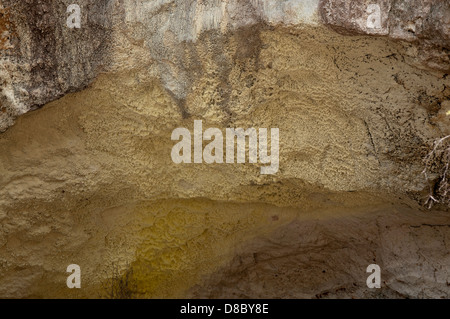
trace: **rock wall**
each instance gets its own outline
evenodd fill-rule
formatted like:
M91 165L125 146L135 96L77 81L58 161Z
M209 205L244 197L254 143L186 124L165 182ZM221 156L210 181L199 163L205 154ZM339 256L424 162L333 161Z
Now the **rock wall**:
M393 39L411 42L416 44L412 54L426 66L430 68L439 69L447 73L449 72L450 58L450 3L446 1L424 1L420 0L410 1L387 0L377 1L367 1L322 0L320 6L320 12L323 22L335 30L347 34L386 35ZM378 25L375 20L379 20Z
M1 50L0 179L0 297L209 297L372 297L449 298L448 207L436 205L430 212L422 206L430 187L421 174L425 157L435 139L450 134L449 100L447 4L407 6L401 1L379 1L383 32L369 32L362 24L369 16L362 3L347 8L339 1L139 1L77 1L82 12L81 29L66 27L68 1L1 1ZM260 175L260 164L174 164L171 158L173 129L183 127L193 131L194 120L202 120L204 128L280 128L280 169L275 175ZM365 286L366 266L377 262L383 270L383 288L374 292ZM67 289L65 268L74 262L82 267L83 289ZM426 17L413 37L404 29L410 16ZM126 291L110 296L111 288L127 280Z
M450 233L448 229L448 214L435 214L431 217L420 214L407 208L400 209L387 206L364 208L365 215L339 216L338 210L332 209L333 218L321 219L298 219L279 228L268 236L259 236L238 248L233 259L217 271L207 277L206 282L192 288L189 297L212 298L274 298L343 298L449 298L448 273L450 263L447 245ZM369 260L382 268L383 289L367 289L366 282L367 275L364 271Z
M66 0L56 1L37 0L24 2L2 0L0 4L2 39L0 49L2 63L0 73L2 81L0 130L3 131L12 124L15 117L41 106L69 92L77 91L86 87L100 71L129 67L130 60L124 65L125 55L140 66L151 63L156 65L149 73L160 78L166 89L179 101L180 108L184 113L183 105L195 79L202 70L197 56L192 55L192 44L204 33L215 39L215 46L209 48L222 51L220 38L225 34L234 30L243 33L243 39L248 40L243 47L249 46L242 55L259 49L255 37L259 30L272 26L288 26L294 30L306 25L317 25L323 23L344 34L387 35L393 39L404 40L414 43L406 54L430 68L448 72L450 63L449 57L450 39L450 6L447 2L417 1L412 4L407 1L328 1L308 0L283 1L265 0L201 1L191 0L183 1L105 0L99 1L83 0L77 2L81 9L81 29L69 29L66 24L68 7L73 1ZM216 61L223 73L233 61L225 61L221 54L217 54ZM380 26L372 23L379 16ZM136 46L143 50L137 51Z
M111 18L113 1L77 1L83 8L82 23L83 27L79 29L69 29L66 24L67 14L67 8L74 1L49 1L39 0L27 1L1 0L0 5L4 13L2 17L4 28L3 33L7 41L0 47L0 77L2 84L0 96L0 103L3 111L0 115L0 131L4 130L13 123L14 118L60 97L69 92L78 91L87 86L95 77L100 69L107 65L107 50L112 25Z

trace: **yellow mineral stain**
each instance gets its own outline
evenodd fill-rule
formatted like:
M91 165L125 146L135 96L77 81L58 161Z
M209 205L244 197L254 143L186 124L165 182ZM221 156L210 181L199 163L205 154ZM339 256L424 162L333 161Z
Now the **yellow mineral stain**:
M406 130L402 121L397 120L395 114L412 107L408 101L409 94L402 86L393 84L393 63L411 77L409 85L416 90L440 82L424 72L416 77L418 70L399 61L385 62L384 58L400 48L382 39L362 37L346 38L323 29L302 30L294 33L276 29L260 33L261 49L256 60L254 52L235 53L243 44L242 39L229 35L230 49L224 52L240 63L231 63L229 72L217 76L205 71L196 79L185 105L192 117L182 118L179 106L157 78L144 67L100 75L93 84L81 92L70 94L18 119L16 124L0 136L0 216L7 231L0 233L1 272L8 280L0 281L0 296L69 297L108 297L110 279L116 276L125 296L156 298L185 296L188 289L231 260L236 249L254 236L263 236L295 218L335 218L356 212L370 212L370 206L402 200L389 198L388 188L409 189L422 181L420 158L405 165L397 165L384 155L390 147L407 148L407 144L389 144L387 122L398 131ZM259 166L250 164L234 165L221 164L177 165L171 161L171 132L178 127L192 128L194 119L203 119L205 128L250 127L280 128L280 172L273 176L260 176ZM82 267L83 289L75 291L65 288L65 270L73 262ZM207 71L220 68L204 40L200 39L193 48ZM367 101L381 96L387 119L378 116ZM427 138L435 133L422 120L415 123ZM226 88L230 91L227 99L216 99L217 93ZM379 92L395 91L396 99L389 101L390 94L373 93L373 87ZM376 150L371 142L369 131L378 138ZM369 51L374 57L371 63L364 62ZM25 278L31 278L20 285L14 284ZM18 268L27 269L27 273L16 272ZM343 53L336 55L334 47ZM367 116L369 125L362 120Z

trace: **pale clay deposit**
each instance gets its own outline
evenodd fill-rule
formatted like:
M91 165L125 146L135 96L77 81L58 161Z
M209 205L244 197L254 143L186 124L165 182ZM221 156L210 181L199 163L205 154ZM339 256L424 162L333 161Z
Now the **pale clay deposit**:
M105 288L127 275L131 278L130 297L318 298L386 297L391 298L450 298L450 219L448 207L439 204L429 210L422 206L430 188L422 176L423 160L434 140L450 134L450 3L446 1L377 0L373 1L175 0L32 0L28 1L0 0L0 297L90 298L109 297ZM261 175L261 164L173 164L171 133L178 127L193 131L195 120L203 120L203 128L279 128L279 167L275 175ZM82 268L83 289L67 289L67 265L76 263ZM382 289L367 289L367 265L378 264L382 270ZM81 29L67 28L67 8L72 2L81 6ZM367 28L370 3L380 7L380 29Z

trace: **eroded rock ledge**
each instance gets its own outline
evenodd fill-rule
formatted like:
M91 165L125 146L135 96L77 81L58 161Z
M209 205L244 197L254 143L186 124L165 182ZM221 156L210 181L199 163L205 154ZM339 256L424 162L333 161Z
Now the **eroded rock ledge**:
M448 252L448 243L450 239L450 226L448 214L424 214L406 207L372 207L364 208L365 214L360 215L340 216L337 209L333 211L334 218L298 219L279 228L269 235L261 236L241 245L231 261L205 279L205 282L191 289L190 296L198 298L288 298L425 298L449 299L450 294L450 256ZM366 282L367 277L366 268L371 263L378 264L382 271L382 289L367 289Z
M450 4L446 1L359 1L339 1L297 0L288 2L269 0L198 1L194 0L179 1L109 0L94 1L88 0L76 1L82 9L82 28L73 30L66 27L67 8L73 1L64 0L52 1L39 0L23 1L1 0L0 5L1 55L0 74L2 89L0 93L0 131L7 129L16 117L64 95L84 88L95 78L98 72L129 67L131 60L140 65L154 63L156 67L148 71L160 79L165 87L179 102L181 111L185 113L183 105L195 79L202 70L197 56L188 57L193 43L206 32L218 46L223 35L234 30L249 30L240 33L247 33L249 42L242 43L248 52L258 50L258 42L252 37L256 30L269 26L286 26L294 29L309 25L316 26L323 23L344 34L387 35L391 38L409 41L415 44L406 53L430 68L449 73L450 30ZM367 22L372 11L367 9L372 5L379 5L380 27L368 29ZM227 68L232 61L219 61L220 55L217 60L222 70ZM130 59L129 63L123 64L125 57ZM136 47L143 47L138 55ZM130 50L136 52L130 56Z

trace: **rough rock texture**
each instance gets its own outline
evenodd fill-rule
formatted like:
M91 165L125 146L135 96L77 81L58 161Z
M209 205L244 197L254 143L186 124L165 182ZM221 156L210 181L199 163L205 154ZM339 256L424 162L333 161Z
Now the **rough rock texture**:
M450 258L448 245L450 233L449 219L447 214L422 214L408 208L376 207L365 208L364 215L339 216L339 210L334 209L332 218L324 218L296 220L277 229L268 236L258 237L242 245L238 248L235 256L228 264L209 276L204 283L192 289L190 297L213 298L276 298L280 296L290 298L450 298ZM368 275L366 269L370 263L378 264L382 271L382 289L368 289L365 282Z
M306 1L244 0L221 1L217 0L202 1L192 0L181 1L167 0L150 1L140 0L105 0L99 1L85 0L77 1L82 10L82 29L70 29L66 27L67 8L73 1L66 0L50 1L42 0L24 1L2 0L0 4L1 56L0 79L3 84L0 94L0 132L12 125L15 117L38 107L67 93L83 89L101 71L123 69L125 59L134 60L140 67L156 64L148 72L160 78L164 86L176 100L185 117L187 112L184 107L186 97L192 89L192 84L204 69L191 44L203 34L215 38L235 30L243 35L239 57L255 54L259 48L257 36L259 30L269 27L284 25L296 29L306 25L316 25L321 21L337 30L346 34L388 34L393 38L419 43L410 47L406 54L432 68L448 72L450 63L449 57L450 39L450 4L446 1L416 1L412 6L406 1L379 1L382 24L380 29L367 28L369 1L328 1L310 0ZM231 61L227 61L221 53L214 58L218 76L226 77ZM228 44L218 42L210 48L220 51Z
M116 57L124 53L116 61L121 67L125 58L135 59L141 67L155 62L157 66L156 73L166 88L178 101L180 109L184 112L184 101L193 81L198 75L199 61L197 56L191 56L189 42L195 42L202 33L211 32L222 34L243 27L261 24L297 24L301 22L314 23L318 21L316 13L318 0L281 2L270 0L199 1L195 0L178 1L170 0L147 1L143 0L104 0L100 1L84 0L75 2L82 8L82 29L70 29L66 27L67 7L74 1L66 0L53 1L39 0L27 1L1 0L0 7L3 13L0 26L4 38L1 43L2 63L0 71L0 79L4 83L0 96L3 112L0 116L0 132L12 125L15 117L57 98L66 93L82 89L95 77L100 69L109 70L117 64L110 61L110 54ZM135 56L127 56L133 46L145 47L145 52L135 52ZM220 55L216 58L219 64L225 64ZM109 44L115 44L114 53L109 50ZM252 42L252 31L245 31L250 37ZM110 34L115 34L114 40Z
M83 8L82 29L70 29L66 26L67 8L73 1L65 0L55 1L33 0L29 1L1 0L0 5L0 31L2 35L0 42L0 80L2 84L0 94L0 131L4 130L13 123L14 117L25 113L60 97L66 93L84 88L97 74L99 69L107 64L107 47L112 24L110 16L113 2L108 0L94 1L85 0L76 2Z
M450 1L416 0L380 0L376 1L370 0L321 0L320 11L323 22L339 32L347 34L387 35L393 39L409 41L418 44L410 54L417 56L428 67L442 70L449 73L450 69ZM372 22L379 15L381 24L377 25Z
M429 190L421 173L432 140L450 133L449 116L450 78L438 70L417 68L416 45L383 37L341 35L320 24L317 1L134 1L82 2L85 30L64 30L65 14L42 41L51 41L42 49L30 31L43 25L25 22L27 3L40 12L64 10L65 2L35 1L17 3L3 1L2 23L2 60L2 82L3 129L12 124L13 115L72 91L40 109L17 118L17 123L0 136L0 297L108 297L109 287L131 276L131 283L124 295L146 297L227 296L262 296L259 277L272 287L267 297L314 296L358 297L369 296L448 297L448 208L437 206L427 213L421 205ZM192 128L195 119L202 119L206 127L280 128L280 171L275 175L261 176L258 164L208 164L176 165L171 161L171 132L178 127ZM384 291L374 293L365 288L365 268L375 258L386 272ZM65 287L66 267L74 262L82 267L83 289L71 291ZM287 270L275 280L264 257L254 265L250 255L282 256L274 267ZM34 72L14 69L35 61L34 53L53 57ZM304 276L293 269L298 260L312 275L326 270L331 277ZM32 98L19 94L21 88L39 87L39 94ZM226 272L232 285L226 285L220 272ZM302 254L316 256L318 261L303 260ZM333 256L324 269L324 256ZM344 261L335 255L337 251L348 258ZM60 50L78 54L59 55ZM71 37L88 42L84 46Z

